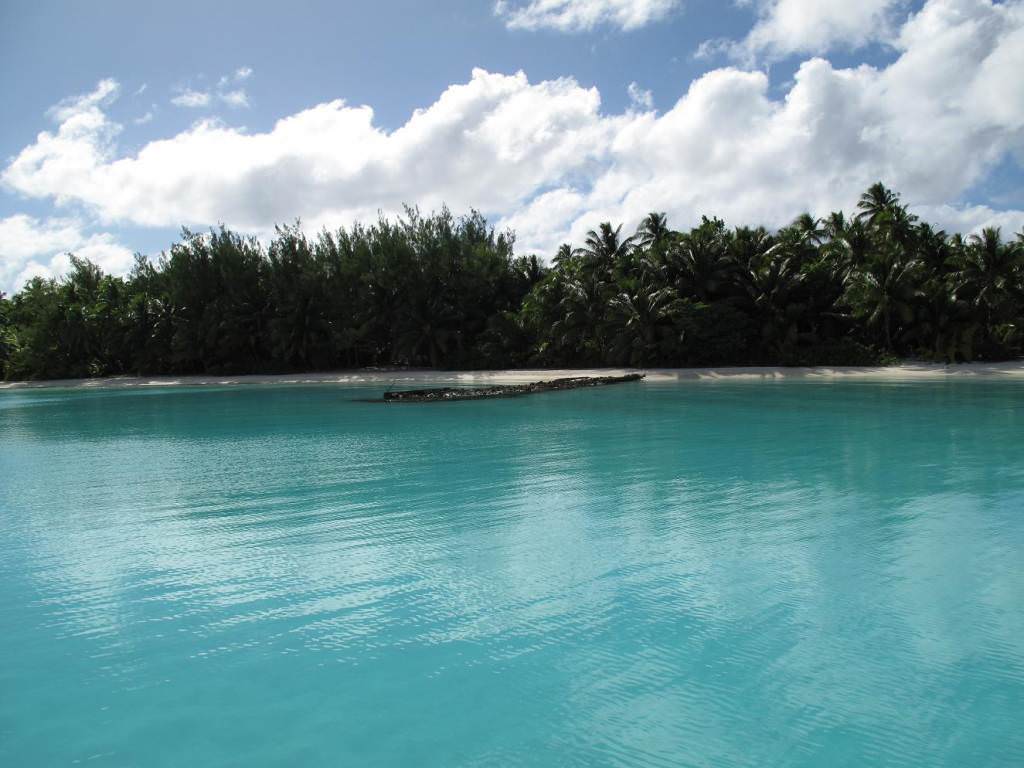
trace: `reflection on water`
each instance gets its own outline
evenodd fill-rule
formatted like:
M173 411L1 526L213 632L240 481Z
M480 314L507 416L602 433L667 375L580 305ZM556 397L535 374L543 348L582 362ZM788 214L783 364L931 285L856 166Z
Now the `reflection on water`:
M0 757L1 764L196 765L1006 765L1024 761L1024 391L1018 384L983 382L900 385L793 382L639 385L503 401L385 407L357 401L377 391L333 386L159 391L0 393Z

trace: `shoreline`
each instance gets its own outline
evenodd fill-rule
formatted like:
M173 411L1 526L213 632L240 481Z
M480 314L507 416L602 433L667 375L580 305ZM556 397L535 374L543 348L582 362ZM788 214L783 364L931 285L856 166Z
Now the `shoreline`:
M119 376L103 378L0 382L0 391L32 389L102 389L266 385L341 384L425 385L432 384L524 384L557 378L615 376L644 373L647 382L658 383L689 381L783 381L787 380L858 381L929 381L963 379L984 379L1024 381L1024 360L1011 362L950 364L908 363L892 366L864 366L777 367L771 366L680 368L645 368L533 369L485 371L389 370L356 370L292 374L251 374L232 376L202 375L180 376Z

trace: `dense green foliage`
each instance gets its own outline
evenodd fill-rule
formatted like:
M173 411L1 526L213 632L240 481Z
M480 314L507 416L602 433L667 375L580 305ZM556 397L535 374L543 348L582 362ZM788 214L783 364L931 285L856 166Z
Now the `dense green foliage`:
M457 220L447 210L427 218L410 209L404 218L307 238L297 226L280 228L268 247L223 229L204 235L189 233L154 263L140 256L128 278L107 276L87 260L72 258L72 271L60 280L34 279L10 299L0 298L0 364L7 379L75 377L122 373L231 373L304 370L396 364L442 367L512 367L524 365L862 364L909 356L941 361L1018 357L1024 336L1024 233L1005 243L994 228L972 237L950 236L916 220L892 192L878 183L863 195L854 218L838 213L820 221L806 214L778 232L742 227L730 230L721 220L706 218L688 233L670 230L663 214L651 213L632 237L605 223L579 249L564 245L546 268L534 257L514 257L512 234L497 234L477 212Z

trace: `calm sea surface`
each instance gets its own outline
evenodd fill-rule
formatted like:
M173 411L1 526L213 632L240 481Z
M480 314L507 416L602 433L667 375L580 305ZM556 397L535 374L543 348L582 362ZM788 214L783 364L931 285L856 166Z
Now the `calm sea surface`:
M1024 766L1024 385L986 381L904 384L780 382L637 384L500 401L384 406L357 401L382 390L333 386L261 386L149 391L23 391L0 393L0 766L185 766Z

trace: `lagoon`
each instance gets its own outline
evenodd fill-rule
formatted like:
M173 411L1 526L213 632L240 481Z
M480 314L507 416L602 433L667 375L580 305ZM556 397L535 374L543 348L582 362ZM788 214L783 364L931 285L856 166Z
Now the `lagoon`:
M1004 766L1024 761L1024 383L985 381L654 381L515 399L420 405L374 405L385 385L264 385L152 389L18 390L0 393L0 765L246 765Z

